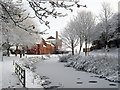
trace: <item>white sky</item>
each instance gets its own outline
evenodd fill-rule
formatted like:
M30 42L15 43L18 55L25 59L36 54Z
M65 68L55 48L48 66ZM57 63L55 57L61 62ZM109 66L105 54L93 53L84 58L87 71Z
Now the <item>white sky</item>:
M85 5L86 3L87 7L87 8L80 7L79 9L77 8L75 8L73 13L70 13L69 11L69 15L65 17L58 18L56 19L51 17L47 19L50 21L50 29L47 30L47 33L50 33L46 35L43 35L44 38L46 38L50 36L54 36L55 38L56 32L57 30L60 35L60 31L62 31L69 20L73 18L71 17L75 15L77 11L83 10L87 10L93 12L94 15L98 15L101 9L101 4L102 2L106 2L110 3L111 6L114 12L117 12L118 10L118 3L120 0L80 0L80 3L83 5ZM39 20L35 19L35 21L37 24L37 29L41 30L41 31L46 29L48 27L44 27L44 26L39 24ZM34 13L31 8L28 8L28 2L27 4L26 0L22 0L24 1L25 9L26 7L28 11L33 14Z

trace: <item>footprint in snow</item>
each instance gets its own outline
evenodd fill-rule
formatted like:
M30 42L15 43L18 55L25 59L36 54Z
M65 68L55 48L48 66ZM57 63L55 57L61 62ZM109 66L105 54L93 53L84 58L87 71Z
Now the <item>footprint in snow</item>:
M17 83L17 85L20 85L20 83Z
M76 78L79 79L81 78Z
M75 83L79 84L83 84L83 82L82 81L78 81Z
M113 83L109 84L111 86L116 86L116 84L111 84Z
M91 81L88 82L90 83L97 83L97 81L95 81L91 80Z

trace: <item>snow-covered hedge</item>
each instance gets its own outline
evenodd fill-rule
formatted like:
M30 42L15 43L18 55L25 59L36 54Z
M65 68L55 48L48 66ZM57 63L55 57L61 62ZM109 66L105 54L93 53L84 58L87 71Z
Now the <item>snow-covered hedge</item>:
M93 55L85 56L81 55L77 54L79 55L70 56L68 59L68 55L66 58L65 56L61 57L60 56L60 61L62 57L62 61L64 61L65 58L65 62L66 61L68 62L64 65L67 67L72 67L76 69L76 70L80 70L88 72L95 73L98 77L107 79L107 80L116 82L120 82L118 79L118 72L120 77L120 72L117 70L120 70L120 66L118 64L118 58L116 57L112 57L108 55L107 56L103 55L102 56L100 55Z
M67 62L67 61L71 56L71 54L64 54L60 56L59 54L59 62Z
M28 64L31 65L32 65L32 64L41 60L41 57L30 57L26 58L22 58L21 60L25 61L23 62Z

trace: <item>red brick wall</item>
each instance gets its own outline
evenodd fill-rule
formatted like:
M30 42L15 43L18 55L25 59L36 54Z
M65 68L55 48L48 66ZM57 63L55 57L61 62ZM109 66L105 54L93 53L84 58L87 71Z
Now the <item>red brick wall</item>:
M48 44L44 43L46 41L42 41L41 44L37 44L37 45L32 47L31 49L27 48L27 54L51 54L55 53L55 48L49 44ZM45 47L43 47L44 44L47 46ZM29 50L30 50L30 51L29 52Z

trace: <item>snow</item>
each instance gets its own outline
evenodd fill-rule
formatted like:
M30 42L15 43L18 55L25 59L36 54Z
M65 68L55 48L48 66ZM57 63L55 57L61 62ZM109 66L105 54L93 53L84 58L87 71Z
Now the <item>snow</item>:
M35 68L36 67L32 67L32 65L38 62L42 62L40 61L47 59L43 56L33 55L28 55L18 61L17 63L22 67L25 69L26 73L26 87L29 88L44 88L40 85L45 81L43 80L41 80L40 76L34 72Z
M15 50L16 50L16 46L11 46L10 49ZM22 47L20 46L17 47L19 48L17 49L22 50Z
M0 89L5 88L21 88L23 87L18 78L16 74L15 73L15 64L13 63L16 63L20 65L24 70L25 68L26 74L26 88L44 88L40 85L45 81L43 80L41 80L39 75L38 75L34 72L34 68L31 65L39 61L39 62L44 59L48 58L48 56L45 57L44 54L41 58L41 56L37 56L37 55L33 57L32 55L25 56L21 59L18 57L20 57L19 55L17 56L10 55L10 57L4 56L3 59L3 63L1 59L0 64L0 71L2 71L2 73L0 75ZM28 66L28 67L25 66L29 65ZM1 57L2 59L2 56Z
M3 57L3 62L1 62L2 66L2 88L21 88L22 86L20 84L19 80L16 75L15 76L14 69L13 60L16 60L14 61L18 60L18 57L14 57L10 56L12 57Z
M2 73L0 75L0 90L2 89ZM0 60L0 71L2 72L2 62Z
M44 44L43 47L46 47Z
M53 47L55 46L51 43L49 42L45 42L48 44L52 46Z
M106 79L113 82L120 82L118 78L119 74L118 76L119 71L118 71L120 67L119 68L118 61L118 49L116 48L112 48L114 49L110 49L109 52L108 51L106 55L103 48L103 50L100 50L89 52L89 55L87 56L84 55L84 53L81 53L81 55L78 54L70 57L67 61L68 61L65 65L65 66L70 67L72 67L76 69L77 70L84 71L92 73L95 73L97 77L105 78Z
M54 88L60 87L63 88L117 88L118 86L118 84L114 82L110 82L104 78L97 78L100 77L102 75L106 77L106 79L113 80L117 80L117 77L116 66L117 61L113 63L113 60L111 59L116 59L117 57L118 52L113 53L113 51L115 51L119 49L111 49L112 53L106 54L110 56L109 61L108 59L105 61L103 58L104 55L103 50L94 51L88 54L92 56L84 57L84 53L81 53L81 55L76 55L69 58L69 65L72 61L73 63L70 65L73 67L65 67L66 63L62 62L64 63L59 62L59 57L61 56L62 58L62 55L49 55L51 54L45 55L27 55L20 59L19 56L19 55L16 57L12 55L9 57L4 56L3 59L3 63L1 60L0 63L0 69L2 72L2 74L0 74L0 89L3 88L22 88L22 86L18 78L14 72L14 68L13 61L17 63L23 68L25 69L26 73L26 88L49 88L47 87ZM83 67L88 64L89 65L84 68L87 71L91 71L92 73L81 71L75 70L79 67ZM99 74L92 74L96 72L101 72L99 71L103 72ZM101 69L95 69L99 67L102 67ZM116 86L111 86L114 84ZM99 59L99 62L96 61ZM107 62L111 62L109 63L105 63ZM109 74L108 75L108 76L105 75ZM111 68L110 66L111 64Z
M35 72L40 75L43 76L50 77L47 80L52 82L48 85L44 85L47 86L59 86L63 88L116 88L118 85L116 83L110 82L106 80L97 78L98 77L94 77L94 74L89 73L82 71L77 71L73 68L68 67L64 67L64 64L66 63L60 63L59 60L58 56L51 56L50 58L41 62L39 62L33 65L34 68L34 66L36 67ZM110 83L117 85L115 86L111 86L108 84L112 84ZM96 83L90 83L90 81L93 82L91 81L96 81ZM82 84L77 84L80 83Z

